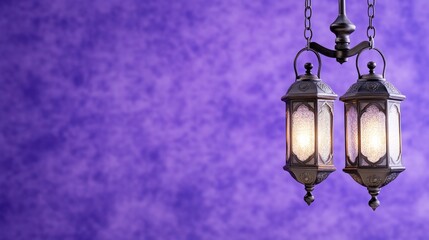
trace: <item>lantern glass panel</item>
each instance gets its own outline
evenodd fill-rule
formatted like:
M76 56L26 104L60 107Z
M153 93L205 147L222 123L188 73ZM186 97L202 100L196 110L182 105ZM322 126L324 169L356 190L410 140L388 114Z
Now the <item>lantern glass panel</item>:
M331 132L332 128L331 124L332 120L332 115L330 107L326 104L324 104L321 109L318 115L318 148L319 154L322 160L322 161L326 162L329 158L331 154L331 149L332 139Z
M400 116L399 109L397 105L393 105L390 107L389 114L389 146L390 156L393 160L397 160L399 158L400 154L401 141L400 138L400 119L399 121Z
M287 107L286 112L286 144L287 149L286 153L287 155L287 159L289 159L290 155L290 120L289 111Z
M346 131L347 145L346 147L347 155L352 163L354 163L358 155L358 122L357 111L355 106L351 105L347 111L346 116Z
M314 152L315 148L315 135L314 118L314 114L312 110L308 106L301 104L295 111L292 115L292 152L297 156L299 160L304 161L308 159Z
M375 105L370 105L361 116L361 153L367 157L368 161L374 163L380 160L386 153L386 135L385 118L385 114Z

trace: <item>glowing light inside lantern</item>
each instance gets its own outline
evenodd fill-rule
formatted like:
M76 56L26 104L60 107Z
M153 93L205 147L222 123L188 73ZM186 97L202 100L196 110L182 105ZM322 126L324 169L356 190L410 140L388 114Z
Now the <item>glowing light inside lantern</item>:
M363 155L365 155L370 162L374 163L380 160L386 153L386 135L385 114L379 110L377 106L371 104L365 111L362 115L361 120L361 151Z
M292 115L292 152L297 156L299 160L304 161L308 159L314 152L315 147L314 118L314 113L308 107L304 105L300 105Z

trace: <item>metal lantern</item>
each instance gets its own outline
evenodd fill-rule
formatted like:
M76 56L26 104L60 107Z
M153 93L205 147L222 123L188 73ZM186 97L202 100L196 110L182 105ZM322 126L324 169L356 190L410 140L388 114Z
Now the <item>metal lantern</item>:
M359 80L340 98L345 104L346 158L345 172L351 175L354 180L367 188L372 197L369 204L374 211L380 204L377 198L381 188L391 182L405 169L402 163L401 131L400 126L400 104L405 98L394 86L385 80L385 59L382 53L374 47L376 29L374 24L376 0L367 0L367 6L368 26L366 32L368 39L352 47L350 35L354 32L356 27L346 15L346 0L338 0L338 16L329 28L336 35L335 42L335 48L331 49L312 41L313 33L311 21L313 13L312 0L305 0L304 19L304 37L306 41L306 48L299 51L294 61L296 79L282 99L286 104L286 163L284 167L296 180L304 185L307 193L303 199L310 205L314 200L312 193L315 185L326 179L331 172L335 171L332 158L333 138L333 105L336 95L329 86L320 80L321 61L319 54L335 59L342 64L347 62L349 58L357 55L356 64ZM374 70L376 66L374 62L368 62L369 74L361 75L358 66L359 55L367 49L377 51L381 56L384 63L382 75L375 74ZM316 54L319 64L317 76L311 73L312 63L305 63L306 74L298 76L296 68L296 60L303 51L310 51Z
M333 162L333 102L337 96L328 85L320 79L320 73L321 65L320 56L314 51L305 47L296 56L294 62L296 81L291 85L286 94L282 97L282 101L286 102L286 133L287 143L286 164L283 169L288 171L295 180L305 185L306 194L304 199L309 206L314 201L314 197L311 193L315 185L326 179L331 172L336 171ZM310 62L305 64L306 73L299 76L296 69L296 61L298 57L303 51L310 51L316 54L319 63L317 76L311 73L313 66Z
M369 74L361 75L358 67L359 53L356 59L356 65L358 72L359 78L340 99L345 103L346 161L346 166L344 170L347 173L357 182L368 189L369 193L372 197L368 205L374 210L381 204L377 198L381 188L385 186L395 179L405 169L402 163L401 152L400 104L405 98L393 85L385 80L385 71L386 63L383 55L378 49L372 48L381 55L384 63L382 76L373 72L376 66L375 62L369 62L367 65L369 69Z

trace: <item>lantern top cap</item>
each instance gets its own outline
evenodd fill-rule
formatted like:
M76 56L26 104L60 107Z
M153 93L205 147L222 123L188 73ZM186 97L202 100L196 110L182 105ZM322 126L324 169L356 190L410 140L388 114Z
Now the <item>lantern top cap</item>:
M369 70L369 73L361 76L360 77L359 81L376 80L385 81L384 75L376 74L374 70L376 67L377 66L375 62L371 61L367 63L367 66Z
M316 75L312 73L312 71L313 67L314 67L312 63L308 62L304 64L304 67L306 70L305 74L298 76L296 80L298 81L313 80L320 81L320 78Z
M321 80L318 76L311 73L312 67L313 69L313 64L307 62L304 66L305 70L306 68L306 73L297 77L296 81L291 85L286 94L282 97L282 101L286 101L290 99L326 99L333 100L337 98L337 96L329 86Z
M376 63L371 61L367 65L369 69L369 73L364 75L360 76L357 82L352 85L344 95L340 97L340 101L346 101L360 99L384 99L399 100L401 101L405 99L405 96L400 93L396 88L381 75L374 72L374 70L376 67Z

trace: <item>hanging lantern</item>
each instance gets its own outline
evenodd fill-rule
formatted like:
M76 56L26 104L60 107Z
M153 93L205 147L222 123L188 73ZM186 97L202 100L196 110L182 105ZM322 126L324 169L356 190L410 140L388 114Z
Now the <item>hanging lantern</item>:
M381 55L384 63L382 75L373 73L376 65L373 61L367 64L370 73L362 76L359 71L358 62L361 51L356 58L356 65L358 72L359 80L339 99L345 103L346 161L346 165L344 172L348 173L354 180L368 189L369 193L372 197L368 205L374 210L381 204L377 198L381 188L393 181L405 168L402 164L401 152L400 104L405 98L393 85L385 80L385 60L383 55L378 49L372 48Z
M337 96L328 85L320 79L320 74L321 64L320 57L315 51L305 48L298 52L294 62L296 81L291 85L286 94L282 97L282 101L286 102L286 140L287 144L286 155L286 164L283 168L290 173L295 180L305 185L305 189L307 193L304 198L309 206L314 200L314 196L311 193L315 185L326 179L331 172L336 171L333 162L333 102ZM310 62L305 64L306 73L299 76L296 69L296 61L298 57L304 51L311 51L315 53L319 61L318 72L318 76L311 73L313 66Z
M282 99L286 104L286 163L284 167L296 180L304 185L307 193L303 199L310 205L314 200L312 193L315 185L326 179L331 172L335 171L332 158L333 136L333 102L337 97L329 86L320 80L321 61L319 53L330 58L334 58L341 64L347 62L349 58L357 55L356 63L359 79L340 99L345 103L346 163L345 172L351 175L354 180L367 188L372 197L368 204L374 210L381 204L377 198L381 188L393 181L405 168L402 164L402 158L400 120L400 104L405 98L394 86L385 80L385 70L386 66L383 54L377 49L373 48L376 31L374 24L376 0L367 0L367 7L368 25L366 33L368 40L351 47L350 36L357 27L346 17L346 0L338 0L338 16L329 28L336 36L334 49L330 49L312 41L313 33L311 21L313 13L312 0L305 0L304 18L304 37L306 41L306 48L299 51L294 61L296 79ZM380 54L384 63L382 75L375 74L374 70L376 66L374 62L368 62L369 74L361 75L358 66L358 60L361 53L366 49L375 50ZM318 75L311 74L312 63L305 63L306 74L298 76L296 68L296 60L303 51L311 51L316 54L319 64Z

